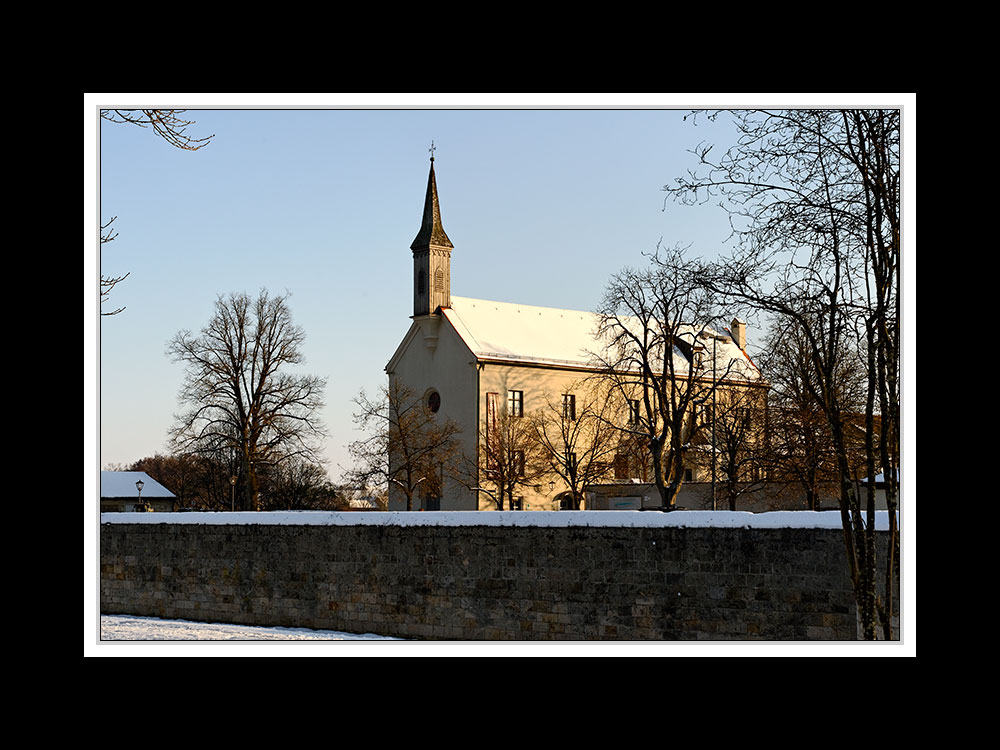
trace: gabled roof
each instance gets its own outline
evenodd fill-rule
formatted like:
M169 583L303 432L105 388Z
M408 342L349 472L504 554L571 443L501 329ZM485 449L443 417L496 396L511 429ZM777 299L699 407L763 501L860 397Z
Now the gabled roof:
M101 498L133 498L138 499L137 481L143 481L142 497L147 499L152 498L175 498L174 494L144 472L118 471L101 471Z
M442 308L441 312L478 359L588 368L595 366L596 356L607 348L597 335L599 317L591 312L532 306L451 296L451 308ZM761 373L728 334L705 330L697 340L702 347L705 365L710 371L714 337L718 372L724 372L731 361L735 365L733 373L752 380L761 379ZM674 353L677 371L686 371L688 358L679 348ZM690 339L695 339L695 333L692 328Z

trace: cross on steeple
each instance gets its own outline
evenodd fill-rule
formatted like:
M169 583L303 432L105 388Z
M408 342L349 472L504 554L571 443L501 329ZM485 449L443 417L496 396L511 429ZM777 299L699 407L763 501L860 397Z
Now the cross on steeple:
M433 162L434 160L434 152L436 148L432 139L431 148L430 146L429 151L431 154L430 161Z

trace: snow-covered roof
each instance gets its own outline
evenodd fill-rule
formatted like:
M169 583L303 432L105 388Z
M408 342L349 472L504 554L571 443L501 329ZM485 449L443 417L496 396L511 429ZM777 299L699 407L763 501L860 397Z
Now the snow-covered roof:
M597 335L599 316L591 312L525 305L452 296L450 308L441 311L472 352L481 359L494 359L579 367L593 367L597 356L605 353L607 346ZM711 359L715 339L716 371L723 373L732 361L737 364L732 373L751 379L760 379L759 371L728 334L722 334L706 329L696 341L702 348L705 371L711 371ZM680 350L675 350L676 371L686 370L688 360ZM692 328L689 339L695 340L695 332Z
M152 498L172 498L176 496L166 488L144 472L126 471L101 471L101 498L138 498L137 481L143 481L142 497L147 499Z
M595 331L598 318L592 313L451 296L451 309L445 308L442 312L472 351L481 358L511 359L560 364L586 365L592 363L592 352L596 349Z

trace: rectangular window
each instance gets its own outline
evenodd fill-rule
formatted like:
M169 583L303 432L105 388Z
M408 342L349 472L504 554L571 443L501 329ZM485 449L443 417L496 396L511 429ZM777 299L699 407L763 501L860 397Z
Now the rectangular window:
M628 408L629 412L628 419L628 424L634 426L638 425L640 422L640 401L637 399L630 399L628 402Z
M499 393L487 393L486 410L486 467L488 472L493 472L497 469L496 444L497 436L496 432L497 428L497 413L499 409Z
M563 394L563 418L572 421L576 419L575 398L575 394Z
M515 463L514 468L517 477L525 477L525 454L524 450L516 450L514 453L514 461Z
M509 390L508 393L508 413L514 417L523 417L523 391Z
M628 459L627 454L619 453L615 455L614 464L614 473L615 479L629 479L628 464Z
M486 393L486 429L488 435L492 435L496 428L497 414L499 402L499 393Z

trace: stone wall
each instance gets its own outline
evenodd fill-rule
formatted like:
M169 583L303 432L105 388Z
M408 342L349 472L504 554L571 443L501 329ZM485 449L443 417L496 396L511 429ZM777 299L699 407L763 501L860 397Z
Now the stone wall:
M283 521L244 523L219 523L219 517L235 519L249 514L177 514L184 522L164 521L160 514L104 514L100 528L100 612L267 626L303 627L421 639L469 640L734 640L855 640L857 632L855 608L839 528L760 528L647 525L475 525L474 517L530 518L533 513L445 514L327 514L299 515L310 522ZM399 524L386 516L419 517L459 515L463 523ZM680 518L681 514L633 513L625 517ZM589 513L551 513L543 516L585 518ZM602 520L619 514L596 512ZM212 517L211 522L197 523L198 516Z
M738 488L739 496L735 507L740 511L759 513L789 510L808 510L804 491L798 482L767 482L763 483L739 483ZM662 502L658 491L654 484L624 482L590 485L586 494L586 508L595 510L653 508L661 507ZM711 482L695 482L687 481L681 486L676 502L677 509L698 510L711 510L713 506L712 486ZM839 484L826 482L818 484L818 504L821 509L832 510L839 508ZM728 509L727 486L720 481L716 486L715 508ZM885 490L876 489L876 510L886 511Z

